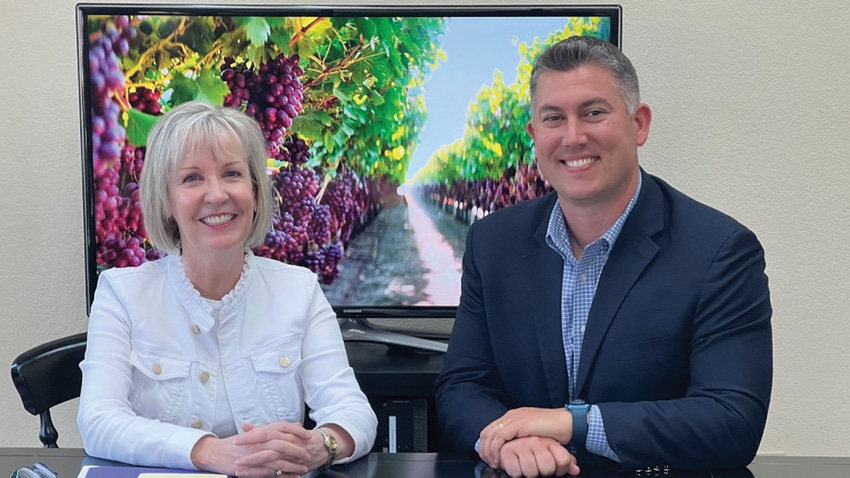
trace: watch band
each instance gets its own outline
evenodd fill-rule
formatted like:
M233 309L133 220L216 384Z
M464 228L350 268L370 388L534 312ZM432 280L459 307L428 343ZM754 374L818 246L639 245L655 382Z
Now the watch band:
M318 470L325 470L331 467L335 459L337 451L337 442L334 436L329 432L322 428L315 428L315 430L321 434L323 438L323 442L324 446L329 453L329 457L326 463L321 466Z
M586 442L588 431L588 412L591 406L581 401L576 401L566 404L567 409L572 414L572 436L570 444L574 446L577 451L586 451Z

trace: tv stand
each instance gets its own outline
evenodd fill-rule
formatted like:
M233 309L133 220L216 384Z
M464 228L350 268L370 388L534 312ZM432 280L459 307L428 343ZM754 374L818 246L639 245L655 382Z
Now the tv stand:
M349 319L342 319L340 327L344 341L349 342L369 342L401 347L416 350L445 353L447 350L447 344L439 341L410 336L405 334L383 330L374 327L364 320Z

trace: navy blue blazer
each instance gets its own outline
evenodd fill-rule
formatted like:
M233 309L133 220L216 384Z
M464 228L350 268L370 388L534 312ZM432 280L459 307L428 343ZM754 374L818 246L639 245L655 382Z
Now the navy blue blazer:
M771 310L763 250L755 235L735 220L688 197L643 170L642 190L614 245L602 273L589 314L577 378L577 395L600 408L610 447L618 454L623 470L662 464L687 470L747 466L756 453L765 426L772 383L772 353ZM561 332L561 291L563 260L545 241L549 217L557 199L555 194L509 206L478 221L470 228L463 263L462 294L443 369L437 380L436 402L442 434L462 450L472 451L482 429L510 409L521 407L561 407L568 401L567 372Z

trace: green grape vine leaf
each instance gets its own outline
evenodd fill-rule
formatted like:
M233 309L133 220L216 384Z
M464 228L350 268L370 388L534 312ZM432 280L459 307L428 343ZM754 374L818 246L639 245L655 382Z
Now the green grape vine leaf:
M198 88L196 99L205 101L214 104L222 104L225 97L229 92L229 88L225 82L221 80L220 75L210 70L203 70L200 75L197 82Z
M316 138L321 136L323 130L332 128L334 123L329 115L326 111L318 110L312 110L303 112L293 120L290 132L297 134L302 137L311 138Z
M264 45L269 38L271 31L271 27L264 17L252 17L242 18L236 17L233 22L245 29L248 40L253 44L258 45Z
M127 114L127 137L130 143L134 146L146 146L147 138L151 127L158 121L160 117L142 112L132 107Z
M171 81L170 85L172 89L171 100L174 105L193 100L198 96L199 87L198 82L183 75L176 75Z

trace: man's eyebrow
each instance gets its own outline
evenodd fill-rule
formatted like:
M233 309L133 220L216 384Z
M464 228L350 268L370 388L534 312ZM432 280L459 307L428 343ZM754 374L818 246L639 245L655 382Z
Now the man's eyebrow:
M604 97L598 96L586 100L579 104L579 109L584 109L592 106L599 105L605 106L610 108L612 105L610 101ZM539 112L559 112L563 111L563 108L559 106L551 104L542 104L539 108Z
M548 112L555 111L559 112L562 111L562 108L558 106L549 104L542 104L539 109L540 112Z
M596 105L601 105L605 106L612 107L612 105L606 98L602 97L593 97L583 102L579 105L581 109Z

